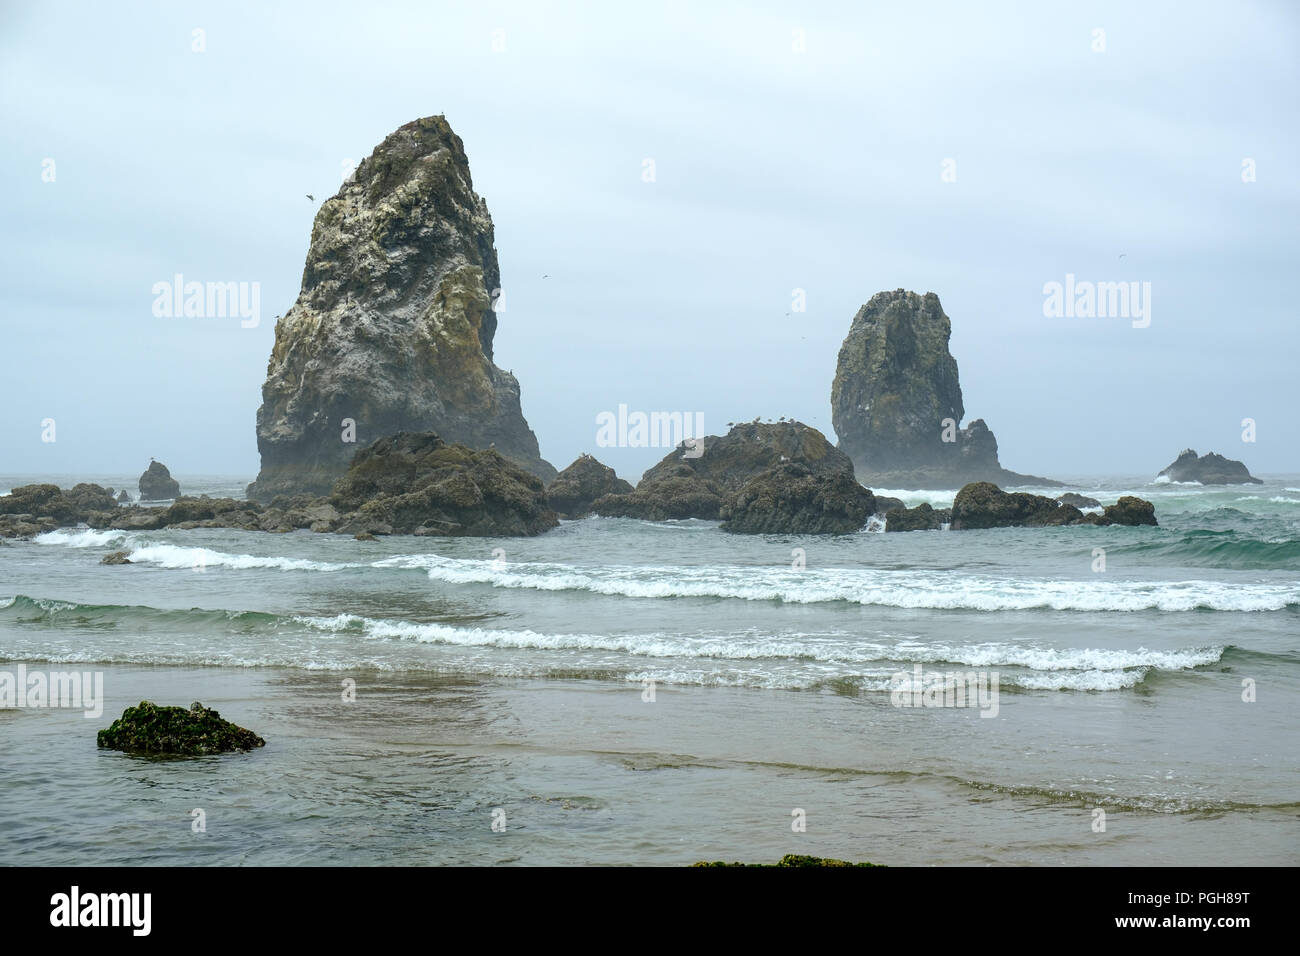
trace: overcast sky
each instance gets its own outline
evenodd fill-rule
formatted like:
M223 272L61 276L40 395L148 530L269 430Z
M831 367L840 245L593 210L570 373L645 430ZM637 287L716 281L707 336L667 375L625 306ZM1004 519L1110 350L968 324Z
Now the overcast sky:
M520 378L524 413L557 468L589 450L633 480L666 450L596 448L596 414L614 409L699 411L710 435L734 420L790 415L832 434L828 399L839 346L857 309L879 290L935 291L950 318L967 413L994 428L1004 466L1041 475L1155 473L1187 446L1243 459L1254 472L1299 472L1297 287L1300 6L1288 3L750 4L327 3L5 3L0 6L0 244L0 473L135 473L155 455L177 473L256 474L255 419L277 316L296 299L315 210L339 188L342 170L410 119L443 112L465 143L476 188L492 212L506 301L496 340L496 361ZM188 280L260 282L262 322L154 316L152 287L179 272ZM1121 318L1045 318L1043 286L1072 274L1080 280L1151 282L1150 327ZM1242 419L1257 421L1257 442L1242 443ZM42 419L56 420L56 442L42 442ZM806 312L791 311L794 289L806 291Z

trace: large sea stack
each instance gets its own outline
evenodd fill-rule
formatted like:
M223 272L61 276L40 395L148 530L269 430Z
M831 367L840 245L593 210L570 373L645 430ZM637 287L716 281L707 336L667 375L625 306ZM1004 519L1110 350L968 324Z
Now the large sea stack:
M958 429L965 412L956 361L949 351L951 324L934 293L922 295L900 289L876 294L856 313L840 351L831 396L833 425L841 448L853 461L859 481L876 487L935 488L957 487L973 480L1013 485L1056 485L1052 480L1008 471L1000 466L996 437L981 418Z
M1186 449L1168 466L1159 472L1159 476L1167 477L1170 481L1184 483L1196 482L1205 485L1240 484L1263 484L1262 480L1251 475L1243 462L1230 459L1213 452L1199 457L1193 449Z
M496 299L501 285L491 219L486 204L474 191L463 143L441 115L408 122L385 139L316 215L298 300L278 322L256 425L261 470L248 495L264 500L281 493L328 493L359 447L400 431L435 432L447 441L496 451L546 481L556 476L555 469L540 457L537 439L522 415L518 380L493 363L493 341L497 326Z

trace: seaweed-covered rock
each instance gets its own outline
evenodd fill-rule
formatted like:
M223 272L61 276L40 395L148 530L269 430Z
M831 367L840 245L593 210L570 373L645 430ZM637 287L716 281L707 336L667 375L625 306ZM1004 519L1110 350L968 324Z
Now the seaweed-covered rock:
M217 711L206 708L196 701L189 709L172 706L159 706L149 701L143 701L137 706L128 708L108 729L99 731L97 741L99 747L137 754L182 755L202 755L249 749L264 746L265 740L253 732L222 719Z
M56 485L48 483L18 486L5 496L0 496L0 514L23 514L30 515L50 513L57 509L61 511L63 507L62 499L63 495L62 490Z
M643 481L632 493L604 495L594 501L591 510L596 514L607 517L628 517L651 521L659 521L695 518L714 520L718 518L726 492L717 482L701 477L688 466L683 465L672 473L661 472L652 482Z
M1186 449L1168 466L1160 471L1159 476L1164 476L1175 482L1197 482L1203 485L1240 484L1263 484L1262 480L1252 476L1242 461L1229 459L1212 452L1200 457L1193 449Z
M747 481L725 501L720 511L723 530L738 533L761 534L843 534L859 531L876 510L875 495L858 483L851 470L832 471L828 470L816 471L801 462L792 461L779 464L760 473Z
M443 535L523 536L539 534L558 525L558 518L547 502L542 480L491 449L475 450L459 444L448 444L434 433L403 433L380 439L357 452L346 474L337 481L329 501L344 517L336 530L347 532L438 534Z
M1053 526L1077 524L1110 525L1157 525L1152 503L1132 496L1123 496L1117 504L1106 507L1103 514L1084 514L1076 507L1052 498L1024 493L1008 493L987 482L976 482L964 486L955 498L951 513L951 529L956 530L1024 526Z
M54 530L59 527L60 522L50 517L40 517L27 514L0 514L0 539L7 538L28 538Z
M1076 508L1051 498L1025 493L1008 493L989 482L974 482L964 486L957 494L952 509L951 528L955 530L1021 526L1038 526L1072 524L1083 519L1082 513Z
M599 515L659 520L688 518L719 519L724 502L748 481L765 471L789 461L803 465L816 474L841 473L852 475L852 462L816 429L794 421L775 423L746 423L734 426L725 436L708 436L689 448L685 442L644 474L631 494L601 496L591 507Z
M160 462L152 461L139 480L139 489L142 501L153 501L174 499L180 496L180 484L171 476L167 467Z
M625 480L618 478L613 468L604 465L591 455L583 454L560 473L546 488L547 498L552 508L563 518L570 519L582 517L590 513L593 502L604 495L624 495L633 492L633 486Z
M298 299L277 323L255 430L262 468L248 495L264 501L283 493L326 493L347 470L357 446L343 438L349 427L361 443L400 432L429 431L475 449L492 448L546 481L556 476L554 468L540 457L537 439L522 414L518 379L493 361L501 281L492 220L485 202L474 190L464 144L441 115L408 122L386 137L316 213Z
M885 532L900 532L924 530L941 530L951 517L951 509L935 509L928 503L922 503L913 508L895 508L885 512Z
M53 484L44 483L21 486L12 490L11 494L0 498L0 515L26 515L34 519L51 519L57 525L68 525L87 520L92 515L101 510L116 508L116 503L104 488L96 484L80 483L66 491Z
M1116 524L1132 526L1156 526L1157 522L1154 511L1154 505L1149 501L1132 496L1122 496L1115 505L1106 506L1104 510L1104 517Z
M102 565L122 565L134 563L129 560L129 552L123 550L119 550L111 553L103 557L99 563Z

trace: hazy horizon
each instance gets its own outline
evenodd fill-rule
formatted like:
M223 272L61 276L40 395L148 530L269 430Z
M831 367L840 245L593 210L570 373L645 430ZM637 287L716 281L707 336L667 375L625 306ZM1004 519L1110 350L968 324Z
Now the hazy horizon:
M633 482L669 449L597 447L596 415L626 405L633 410L702 413L705 434L725 434L727 422L792 416L833 436L829 399L838 350L857 309L879 290L936 292L950 320L968 420L983 418L996 434L1004 467L1046 477L1156 474L1187 447L1244 461L1254 474L1297 474L1294 363L1300 347L1292 305L1300 205L1297 177L1300 11L1281 5L1098 4L1084 11L1019 4L915 10L671 4L628 11L578 5L569 19L523 4L411 7L200 5L10 5L0 11L4 200L2 308L7 359L0 474L139 474L154 456L178 475L256 475L255 420L276 323L297 297L314 213L338 189L344 170L406 121L441 112L464 141L476 188L492 212L506 301L495 340L495 361L520 379L524 415L557 469L588 451ZM196 281L259 283L261 320L156 318L152 287L179 274ZM1045 283L1078 281L1151 283L1151 319L1045 317ZM1256 422L1256 442L1242 441L1244 418ZM44 420L55 421L57 441L42 441Z

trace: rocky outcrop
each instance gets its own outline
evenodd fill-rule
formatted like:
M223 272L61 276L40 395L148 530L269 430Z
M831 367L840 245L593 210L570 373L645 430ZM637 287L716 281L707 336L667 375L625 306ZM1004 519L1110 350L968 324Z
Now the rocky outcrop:
M595 500L605 495L623 495L633 492L633 486L625 480L618 478L613 468L604 465L591 455L583 454L560 473L546 488L546 495L550 505L561 518L572 519L589 515Z
M142 701L137 707L130 707L108 728L98 732L97 743L100 748L117 750L135 754L194 756L248 750L265 745L265 740L253 732L222 719L217 711L194 702L189 709L172 706L159 706L149 701Z
M1113 523L1122 525L1137 526L1144 525L1153 526L1157 525L1153 503L1133 496L1121 496L1115 505L1106 506L1102 516L1093 515L1085 516L1085 520L1090 520L1097 524Z
M171 476L167 467L160 462L152 461L139 480L139 490L142 501L156 501L174 499L180 495L180 484Z
M885 512L885 532L899 532L925 530L942 530L944 525L951 521L951 509L936 509L926 502L912 508L901 507L891 509Z
M542 480L491 449L472 449L460 444L448 444L434 433L403 433L379 439L358 453L345 474L335 485L329 503L345 516L333 529L341 532L400 533L464 536L535 535L558 525L558 518L548 505Z
M1174 482L1197 482L1203 485L1242 484L1263 484L1262 480L1252 476L1242 462L1229 459L1212 452L1198 457L1194 450L1188 449L1182 452L1175 461L1158 473Z
M111 553L103 557L99 563L102 565L124 565L134 563L129 560L129 553L123 550L119 550Z
M877 514L887 514L889 511L899 509L906 510L907 507L904 501L898 498L880 495L875 495Z
M756 475L789 461L802 464L815 474L840 472L852 474L852 462L815 429L798 422L754 423L736 425L724 436L707 436L696 448L688 449L684 443L647 471L631 494L602 496L593 503L592 510L601 516L638 518L653 521L688 518L719 519L725 501Z
M129 504L131 499L128 492L123 488L116 497L116 502L120 504Z
M943 488L977 480L1014 484L1055 485L1052 480L1008 471L999 465L997 440L982 418L957 428L965 413L956 362L948 348L952 326L935 294L920 295L900 289L876 294L855 316L841 348L831 394L832 418L840 449L851 457L860 481L880 487Z
M522 415L518 381L492 362L500 279L491 217L483 200L475 193L463 144L441 115L408 122L385 139L317 213L298 300L278 323L257 419L257 438L263 466L248 495L266 501L278 494L327 493L346 468L358 446L401 431L436 432L447 441L496 451L546 481L556 476L554 468L540 457L537 441Z
M80 485L66 493L52 485L23 486L0 498L0 537L24 537L83 522L93 528L141 531L164 529L223 528L284 533L295 530L354 534L402 534L462 536L533 536L559 524L548 504L541 480L491 449L477 450L445 442L432 433L401 433L378 440L358 452L348 472L337 482L330 498L315 495L277 496L268 504L231 498L179 497L168 507L120 507L96 485Z
M763 471L748 480L722 504L719 515L723 520L721 527L725 531L754 534L845 534L860 531L876 510L875 496L857 481L850 467L840 471L814 470L802 462L788 461Z
M1085 524L1157 525L1153 507L1150 502L1130 496L1121 497L1117 504L1106 507L1103 514L1083 514L1078 508L1052 498L1024 493L1009 493L988 482L975 482L965 486L958 492L951 510L951 530L963 530L1027 526L1053 526Z
M60 527L86 521L93 515L116 509L116 503L107 490L97 484L81 483L66 491L53 484L41 483L14 488L9 495L0 496L0 537L27 537Z

